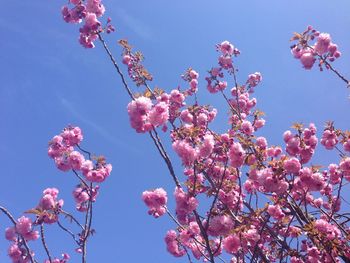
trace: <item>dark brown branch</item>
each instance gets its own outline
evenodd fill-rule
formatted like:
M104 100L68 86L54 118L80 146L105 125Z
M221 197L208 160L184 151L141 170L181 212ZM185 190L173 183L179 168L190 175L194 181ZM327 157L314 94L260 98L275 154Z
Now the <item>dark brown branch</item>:
M105 41L102 37L100 33L96 35L98 35L99 39L108 55L110 59L117 71L121 79L125 89L129 95L132 100L135 100L135 98L128 85L126 82L125 78L118 65L112 54L107 45Z
M44 227L43 222L40 226L41 240L45 251L48 257L49 262L52 263L52 258L49 251L45 238L44 231Z
M201 232L202 236L205 241L206 245L206 248L208 252L210 261L211 263L215 263L214 256L211 249L209 240L208 235L206 231L198 214L196 210L193 211L193 212L195 216L196 220Z
M162 145L160 140L154 128L153 131L155 132L156 138L151 131L150 133L149 131L150 136L152 139L161 156L165 162L172 177L177 187L181 188L181 185L178 179L175 174L175 172L169 157L165 151L163 145Z

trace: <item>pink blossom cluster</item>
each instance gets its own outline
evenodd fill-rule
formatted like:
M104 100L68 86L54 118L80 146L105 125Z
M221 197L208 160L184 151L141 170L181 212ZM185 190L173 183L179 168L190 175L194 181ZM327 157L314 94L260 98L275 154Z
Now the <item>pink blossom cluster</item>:
M223 71L225 70L229 72L229 74L233 74L235 70L233 65L232 58L238 56L241 52L236 48L228 41L224 41L220 44L216 44L217 50L220 54L218 61L219 67L214 67L208 72L209 76L205 78L207 82L207 90L211 93L216 93L220 91L223 92L229 84L224 80L223 81L224 75ZM252 84L254 82L251 78Z
M323 146L328 150L332 150L336 145L338 143L338 139L335 131L330 129L325 129L322 135L321 141L320 141Z
M315 124L311 123L308 128L303 128L299 130L298 134L293 135L291 131L288 130L283 134L283 138L286 144L286 152L292 156L299 157L302 164L309 162L313 155L318 142L316 135L316 129Z
M249 87L251 93L252 92L254 91L254 87L256 87L262 80L262 76L260 72L256 72L248 75L248 79L247 79L246 83Z
M167 102L163 101L159 101L154 105L150 99L146 97L142 96L137 98L128 104L127 108L131 125L138 133L144 133L150 131L155 127L159 127L160 126L165 125L169 118L169 106Z
M37 212L38 210L37 218L36 222L39 224L43 222L47 224L51 224L56 222L58 220L58 216L62 207L64 203L63 199L57 200L59 190L55 188L48 188L43 191L43 195L39 202L38 206L36 208Z
M104 6L101 2L101 0L69 0L69 5L62 6L62 15L64 20L68 23L80 23L84 21L84 25L80 29L80 35L79 40L80 44L86 48L94 48L94 41L98 38L98 34L104 31L98 18L104 14L105 10ZM110 19L108 19L106 30L108 34L109 33L114 31L114 27L110 23Z
M240 238L236 235L229 235L224 239L223 244L224 248L228 253L233 254L237 253L240 248L241 243Z
M241 193L240 194L240 189L237 187L233 187L231 188L229 187L225 189L220 189L219 192L218 196L221 203L226 206L230 209L235 210L239 209L240 211L243 207L243 198L245 195ZM228 175L227 175L228 177L230 176Z
M231 146L228 154L230 159L230 163L232 167L238 168L242 166L244 162L246 155L244 150L239 142L234 142Z
M62 255L62 259L54 258L56 259L54 259L50 262L50 260L48 259L43 262L45 263L67 263L70 258L69 254L65 253L63 254Z
M168 231L165 238L165 242L167 247L168 252L172 254L173 256L177 257L181 257L186 254L186 252L182 246L181 243L179 243L177 239L177 235L175 231L173 230L169 230L171 231Z
M148 207L149 209L148 213L156 218L166 213L167 194L165 190L162 188L157 188L157 189L149 191L144 191L142 195L142 198L145 203Z
M173 123L180 114L180 110L184 105L185 107L185 100L186 96L184 93L177 89L173 89L170 93L170 94L165 93L161 94L160 98L157 99L166 102L169 106L169 119L170 123Z
M99 158L95 163L90 160L87 160L82 163L81 167L81 171L82 173L89 182L95 182L100 183L106 180L106 179L110 174L112 170L112 165L106 163L104 158Z
M198 90L198 79L199 75L196 71L191 68L189 68L182 76L183 79L187 82L188 82L190 87L188 89L185 93L189 95L190 96L197 92Z
M187 251L191 251L194 257L198 260L204 257L207 257L207 253L203 245L204 240L200 233L200 228L195 221L191 221L186 227L182 227L178 229L178 233L174 230L169 230L165 237L166 246L169 253L176 257L181 257L185 255ZM210 243L212 251L215 251L215 256L221 255L222 251L222 242L217 237Z
M206 78L208 92L221 94L229 109L229 128L222 133L215 132L209 126L217 113L215 109L199 104L197 96L193 97L194 104L187 105L185 100L198 92L198 73L190 68L182 77L189 85L185 91L174 90L169 94L158 90L152 91L146 82L153 79L142 64L143 57L140 52L133 53L127 42L122 39L123 52L122 61L128 68L129 77L139 86L144 85L147 89L143 96L139 96L127 105L131 126L139 133L144 133L160 127L165 131L169 122L171 129L170 136L173 149L182 161L185 179L182 184L171 169L170 160L165 159L175 182L176 217L172 217L177 225L177 229L168 231L165 238L167 249L173 256L180 257L191 252L195 258L211 262L224 251L232 255L231 262L244 262L246 254L251 257L252 261L273 262L285 260L292 262L337 262L350 258L350 248L348 242L350 231L345 222L339 223L341 203L340 190L344 186L343 179L350 180L350 158L341 152L340 164L331 164L327 170L308 164L314 154L318 141L315 124L311 124L306 128L299 124L294 125L296 132L286 131L283 136L287 148L269 145L265 137L256 135L257 131L265 125L262 112L255 109L257 102L252 96L255 87L261 83L262 75L258 72L249 75L246 82L240 85L236 76L238 70L233 64L233 58L241 53L228 40L217 45L219 66L213 67ZM305 69L311 69L318 59L320 68L332 69L330 63L342 55L328 34L318 32L311 27L301 34L296 34L294 38L298 43L292 47L292 54L299 59ZM109 170L104 163L97 163L96 167L82 158L79 152L72 154L74 146L65 151L66 156L58 155L62 169L81 171L89 182L100 182L97 166ZM142 198L148 207L150 216L158 217L166 213L167 194L162 188L142 193ZM91 17L80 15L85 11L78 11L73 20L85 19L85 26L80 30L87 40L82 45L90 45L101 31L97 11L93 11ZM333 149L339 142L343 144L345 151L350 151L350 134L327 128L324 132L320 142L328 149ZM80 184L73 193L78 206L84 210L92 197L92 191ZM230 84L225 78L225 71L234 76L230 97L224 93ZM261 208L259 196L270 201ZM209 200L199 207L200 198ZM74 5L80 5L81 1L70 1Z
M207 231L209 235L214 236L226 236L231 230L234 226L234 222L230 216L228 215L216 215L211 218L209 222L208 229Z
M142 62L144 58L141 52L132 52L132 48L128 43L126 40L120 40L119 43L123 48L122 61L122 63L126 65L128 69L128 74L131 79L137 86L141 86L142 85L147 86L146 82L148 81L152 81L153 77L152 76L142 64Z
M110 174L112 170L112 165L106 163L104 158L97 158L95 164L93 161L85 159L84 155L79 152L79 143L82 141L83 137L81 130L79 127L68 126L63 130L61 134L54 136L52 140L49 143L48 155L53 158L58 169L65 171L73 170L76 171L81 171L87 180L91 182L103 182ZM76 146L77 150L74 150Z
M185 166L189 166L193 164L196 159L198 154L196 150L190 143L183 140L177 140L173 142L172 146L174 150L179 156L181 158L182 162Z
M85 223L85 227L72 215L62 209L64 202L62 199L58 199L59 190L54 187L44 189L38 204L33 208L26 211L25 213L35 215L35 221L28 217L22 216L16 221L6 208L0 206L0 212L2 212L13 222L14 226L6 228L5 233L5 238L12 242L8 250L8 254L13 263L39 262L34 258L35 254L29 247L28 242L39 239L39 232L34 228L40 225L41 241L49 258L43 262L66 263L70 258L68 254L63 254L61 259L51 257L48 248L44 232L44 224L52 224L56 223L59 227L70 235L79 246L77 250L82 251L86 244L88 238L93 232L90 224ZM72 169L80 183L73 192L73 196L77 204L76 207L79 212L86 212L85 220L92 221L92 203L96 201L99 186L92 183L96 182L102 182L110 174L112 167L110 164L106 164L104 157L93 157L94 162L91 161L91 153L82 149L79 145L83 139L82 131L79 127L67 126L60 134L53 137L53 139L49 142L48 155L55 160L56 166L61 170L66 171ZM82 232L75 234L58 220L62 214L82 227ZM88 161L79 151L89 156ZM80 172L84 175L85 179L77 173Z
M178 187L177 186L174 193L176 204L176 214L178 219L180 223L185 224L189 222L190 221L191 213L197 208L198 204L198 200L194 197L185 192L184 190Z
M213 136L209 134L207 134L202 137L202 140L198 142L198 144L194 146L189 140L184 140L178 139L174 141L172 145L173 149L178 155L181 159L184 166L191 166L197 159L204 158L204 159L208 157L213 153L215 141Z
M249 178L253 182L255 182L254 188L257 188L259 191L264 192L270 192L278 194L281 194L285 192L288 188L288 183L283 175L279 176L276 176L272 168L264 168L264 169L256 171L254 169L250 171Z
M254 135L265 123L261 112L255 109L257 101L252 95L256 86L260 83L262 78L260 73L249 74L247 82L231 89L231 97L226 100L230 107L229 130L221 134L214 132L209 126L208 107L200 106L197 101L192 105L180 106L179 114L172 121L173 129L170 133L173 149L178 155L184 167L185 182L183 187L176 187L175 193L176 209L176 222L180 225L176 231L172 230L168 232L165 239L168 251L177 258L191 252L196 259L210 260L210 255L216 257L224 251L233 255L231 262L242 259L253 250L259 258L265 256L267 261L273 262L281 258L275 247L276 239L293 241L299 239L308 246L303 250L297 251L284 248L282 244L280 249L291 262L310 262L301 260L306 258L312 262L331 262L327 251L318 249L314 244L330 244L336 237L341 245L334 244L339 251L345 246L344 253L350 253L350 249L346 242L346 233L342 232L337 225L321 214L311 220L298 209L298 203L307 206L311 209L323 209L324 213L334 214L340 211L342 202L336 192L343 178L350 180L350 157L343 157L339 164L332 164L326 171L314 166L307 166L314 154L318 142L316 126L312 123L305 127L300 124L292 125L297 132L287 131L282 135L286 145L285 150L278 146L269 145L265 137ZM334 145L339 142L343 143L345 150L350 139L348 133L328 127L321 140L322 145ZM211 86L217 81L223 81L227 63L212 71L211 76L206 79ZM203 194L208 198L210 205L204 216L198 216L199 201ZM263 208L256 204L256 211L252 207L250 198L258 201L258 194L272 201ZM232 47L226 43L222 47L223 54L230 54ZM191 82L190 70L182 77ZM295 213L305 221L302 226L295 217ZM309 234L318 236L319 241L311 240ZM217 92L221 89L210 87L209 92ZM335 137L328 134L329 130L333 130ZM193 224L197 226L197 231L192 231ZM292 257L289 251L295 251ZM336 137L337 143L332 142Z
M80 184L75 187L75 188L72 193L74 199L76 203L76 209L81 212L84 212L88 210L89 202L89 201L94 202L95 202L98 194L99 186L97 185L92 188L88 188L86 185Z
M329 69L329 65L327 63L332 62L341 56L341 52L338 50L338 46L332 42L330 35L327 33L321 33L313 28L312 26L308 26L306 30L301 34L295 34L295 36L291 39L299 41L297 44L292 46L291 49L293 55L296 59L300 59L302 64L305 69L311 69L316 61L319 60L319 65L321 71L322 69L322 64L326 63L326 68ZM314 41L314 44L310 43Z
M285 215L283 211L279 205L268 205L267 211L271 217L277 220L279 220L283 219Z
M39 235L38 231L33 230L33 223L31 219L22 215L17 221L15 226L13 227L6 228L5 233L5 238L12 242L8 250L8 254L11 259L13 263L25 263L30 262L31 258L34 254L29 255L27 250L25 246L24 240L29 241L38 239Z
M215 67L217 68L212 68L209 72L209 77L206 77L207 85L207 90L211 93L217 93L217 92L225 90L225 89L227 86L228 85L226 81L222 80L221 80L224 76L221 66L220 68Z
M231 72L235 71L234 70L232 59L233 57L237 57L240 53L240 51L236 48L228 41L224 41L221 43L216 45L217 49L221 54L219 58L219 64L222 68Z

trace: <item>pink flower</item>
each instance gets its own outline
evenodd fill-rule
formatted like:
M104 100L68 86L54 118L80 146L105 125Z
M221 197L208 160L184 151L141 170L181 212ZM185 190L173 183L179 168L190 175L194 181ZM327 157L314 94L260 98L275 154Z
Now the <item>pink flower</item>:
M157 188L157 189L150 191L144 191L142 195L142 198L145 203L148 207L149 209L148 213L156 218L163 215L163 214L167 212L165 207L167 202L167 195L166 191L162 188Z
M234 142L230 148L229 153L230 163L233 167L238 168L243 165L245 157L245 152L240 143L238 142Z
M24 261L22 257L22 251L15 242L9 247L8 252L9 257L12 259L12 262L17 262L24 263L29 262L29 258L28 261Z
M198 202L195 197L191 197L180 188L176 187L174 194L176 203L176 212L178 219L180 223L185 224L188 222L187 217L191 212L197 208L198 204Z
M167 247L168 252L172 254L173 256L178 257L182 257L186 253L184 249L180 247L180 245L177 239L177 235L175 231L173 230L169 230L166 235L165 240Z
M79 5L77 4L81 3L82 0L69 0L69 2L75 5Z
M267 211L270 215L271 216L275 219L278 220L282 219L285 215L282 210L280 206L278 205L268 205L268 207Z
M231 235L227 237L226 237L223 242L224 249L229 253L233 254L237 253L240 248L240 239L235 235Z
M66 156L61 156L63 157L59 157L55 158L55 163L57 168L62 171L66 172L70 170L71 168L71 167L67 160Z
M246 120L244 120L241 125L241 128L242 132L246 134L247 135L251 135L253 133L254 129L251 123L252 122L250 122Z
M104 14L105 10L105 9L102 3L101 5L101 0L87 0L86 9L87 7L87 12L93 13L98 17L102 16Z
M229 41L223 41L222 43L218 45L219 48L223 55L233 55L234 47Z
M320 173L313 173L311 169L307 167L303 168L302 168L299 173L301 182L302 182L303 187L307 188L310 191L319 191L325 187L325 180L324 176Z
M338 168L340 168L335 164L331 164L328 166L330 177L330 183L332 184L336 184L340 182L341 180L341 173Z
M79 3L75 7L71 9L70 10L68 6L63 6L61 10L62 15L65 22L70 23L81 23L83 18L86 16L86 8L84 5Z
M208 233L210 235L215 236L219 236L228 234L231 229L233 228L234 224L234 223L231 217L227 215L219 215L211 218L209 222Z
M333 149L338 142L338 138L335 132L335 131L327 129L323 132L323 134L321 140L321 144L324 145L327 150L329 150Z
M252 88L257 86L262 80L262 76L260 72L255 72L255 73L248 75L247 85L248 83L251 88L252 86Z
M184 165L187 166L191 165L195 161L197 157L197 153L195 149L187 142L182 140L177 140L173 142L172 146L174 150L179 156L181 158Z
M64 263L69 262L67 261L71 258L70 257L68 254L64 253L63 255L62 253L62 259L60 259L56 258L52 260L52 263ZM45 263L50 263L50 260L48 259L43 262Z
M80 153L76 151L74 151L70 153L68 158L68 162L71 168L76 170L80 170L82 165L82 164L85 160L84 156Z
M350 139L348 139L343 145L345 151L350 152Z
M190 77L193 79L198 79L199 75L196 71L192 69L189 73Z
M284 161L283 166L287 173L293 173L295 174L299 172L301 168L301 165L298 159L294 157L293 157L289 159Z
M315 51L320 55L322 55L328 51L329 46L331 42L331 38L329 34L327 33L322 33L318 36L317 41L314 47Z
M167 103L163 102L160 102L156 104L149 113L149 122L155 127L157 127L165 124L169 118L169 106Z
M149 123L148 119L148 115L151 110L153 105L151 100L149 98L145 97L142 96L134 100L128 104L127 108L130 120L131 126L139 133L144 133L149 131L152 129L152 125Z
M186 109L182 111L180 115L181 120L186 123L192 123L193 119L193 115L190 113L188 109Z
M255 121L254 124L254 128L257 129L262 128L265 124L265 120L263 119L259 119Z
M87 210L87 203L89 199L89 195L86 189L85 189L81 187L76 187L73 192L73 196L76 202L76 208L77 210L82 212Z
M348 180L350 179L349 175L350 177L350 157L345 157L347 158L342 159L339 165L339 167L340 171L344 172L346 179Z
M58 189L54 188L48 188L43 191L43 197L40 199L39 204L36 208L43 212L42 213L37 219L40 222L44 222L48 224L51 224L56 222L58 218L58 214L60 210L64 203L65 202L61 199L62 200L57 200L58 194L59 193Z
M208 134L203 137L203 143L199 149L199 155L202 159L203 158L209 157L212 152L213 151L215 142L214 139L213 135L209 134Z
M15 241L16 239L16 231L14 227L8 227L7 229L6 227L5 234L5 238L10 241Z
M73 196L75 200L76 204L76 209L81 212L87 211L89 203L87 202L90 200L93 202L95 202L98 194L99 186L97 185L90 190L91 189L87 189L84 185L77 185L73 192Z
M314 64L316 60L316 58L315 58L313 53L311 52L313 51L307 51L305 52L301 55L300 60L302 64L305 69L311 69Z
M275 175L274 174L271 168L264 168L266 169L259 170L257 173L257 182L258 182L260 186L262 186L264 191L269 192L282 193L286 191L288 189L289 185L285 180L282 180Z
M84 175L86 176L90 171L94 169L94 166L92 161L90 160L86 160L82 162L81 166L81 170L83 174Z
M109 164L106 165L98 167L97 168L90 171L85 174L84 174L87 180L91 182L102 182L109 176L112 169L112 166Z
M34 240L38 239L39 235L37 231L32 230L32 221L30 218L23 216L17 220L16 227L16 232L21 235L27 240Z
M333 240L335 238L339 237L341 234L340 230L334 225L333 225L322 219L319 219L315 221L315 229L316 229L321 233L325 235L329 240Z
M61 134L62 138L64 139L67 146L74 146L80 143L83 139L83 135L81 129L78 127L69 126L65 128Z
M259 148L264 149L266 149L267 145L267 141L265 137L257 137L256 140L256 144Z
M295 47L291 49L291 52L294 57L294 58L299 59L300 59L300 58L302 55L302 51L299 47L295 46Z

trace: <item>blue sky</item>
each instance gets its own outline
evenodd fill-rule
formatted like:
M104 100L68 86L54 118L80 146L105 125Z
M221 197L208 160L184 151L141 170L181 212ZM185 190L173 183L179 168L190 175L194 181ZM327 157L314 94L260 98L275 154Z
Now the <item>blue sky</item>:
M44 188L54 186L59 188L67 210L72 210L71 193L76 182L72 174L59 172L47 155L47 142L64 127L68 124L78 125L83 129L85 138L83 146L97 154L104 154L113 165L112 175L101 187L101 192L95 207L94 223L97 233L89 243L89 262L186 262L185 258L176 260L166 252L163 240L166 231L174 226L167 217L163 217L156 220L147 215L147 210L139 197L143 190L163 186L172 197L173 186L165 166L161 161L147 136L136 134L130 127L125 105L130 101L99 43L93 51L82 48L78 42L78 26L67 24L61 18L60 9L65 1L3 1L0 13L0 32L3 39L0 43L0 118L2 125L0 151L2 162L2 188L0 192L0 203L10 209L17 219L23 211L36 205ZM290 55L289 40L293 32L304 30L309 23L322 32L329 32L344 55L333 65L350 77L350 17L348 12L350 5L348 0L328 1L324 0L268 1L253 0L247 1L217 0L170 1L152 0L119 1L105 0L106 15L112 18L117 31L106 38L117 59L121 51L116 43L118 39L125 38L138 50L142 51L146 58L145 65L155 78L151 85L170 90L184 84L179 77L190 65L200 73L200 101L217 106L220 114L213 127L224 132L226 128L226 113L223 100L218 96L209 95L205 88L205 72L216 64L215 44L225 40L231 41L242 53L235 64L240 68L239 79L242 83L249 73L260 71L263 76L263 84L257 88L258 107L266 113L266 127L259 133L266 136L270 144L282 144L282 134L294 122L315 122L320 131L325 121L334 120L337 127L347 129L349 125L349 91L342 82L329 72L320 72L315 68L308 72ZM48 227L48 244L55 256L67 251L73 254L69 237L57 232L55 227ZM337 159L336 154L321 152L313 162L325 164ZM8 243L0 239L0 262L10 262L6 256ZM0 215L0 230L10 224ZM179 175L182 171L178 160L172 155ZM38 257L42 259L42 252L38 251ZM169 206L174 207L172 199ZM74 256L72 262L78 262Z

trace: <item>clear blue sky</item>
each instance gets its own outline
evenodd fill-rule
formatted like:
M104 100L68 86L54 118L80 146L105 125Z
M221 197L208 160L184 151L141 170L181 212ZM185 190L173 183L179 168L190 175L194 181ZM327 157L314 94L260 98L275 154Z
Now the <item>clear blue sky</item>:
M84 147L98 154L104 154L113 165L112 175L101 187L101 192L95 207L94 225L97 232L90 242L88 248L89 262L145 262L149 263L172 262L186 262L185 258L176 260L166 252L163 239L166 231L174 226L166 216L156 220L147 215L147 210L139 197L143 190L163 186L172 198L173 186L165 166L161 161L147 136L137 134L130 128L126 108L129 99L100 45L93 50L85 50L78 43L78 27L64 22L59 11L65 1L12 1L2 1L0 12L0 31L2 40L0 44L0 110L1 130L0 156L2 160L0 202L11 210L17 219L21 212L36 205L44 188L56 186L61 190L60 196L66 200L65 209L72 210L71 193L76 182L72 174L59 172L47 155L47 142L67 124L79 125L83 130L85 136ZM335 120L336 127L349 128L349 92L341 81L329 72L304 71L299 62L290 56L289 39L294 31L302 31L309 23L323 32L329 32L344 55L334 65L350 77L350 4L349 0L329 1L324 0L268 1L197 0L189 1L139 0L121 1L105 0L106 15L111 17L118 32L106 38L117 58L121 49L115 44L119 38L126 38L137 49L142 51L146 58L145 64L156 80L151 84L169 90L182 84L180 76L190 65L200 73L200 101L218 106L219 114L215 127L223 131L226 127L224 103L219 96L209 96L205 88L205 72L215 65L217 55L213 45L227 39L241 50L242 54L237 61L240 71L239 79L242 83L250 72L260 71L263 76L263 84L257 88L258 107L266 113L267 126L261 131L273 145L282 143L282 133L297 121L307 123L314 121L320 130L326 120ZM59 255L63 252L72 253L70 237L56 233L56 227L48 227L48 241L54 255ZM7 255L8 242L0 239L0 262L9 262ZM337 159L334 154L321 153L315 162L325 163ZM0 231L10 224L0 215ZM173 160L180 175L181 169L178 160ZM79 262L74 255L71 262ZM171 198L170 207L175 206ZM43 254L39 251L40 262Z

